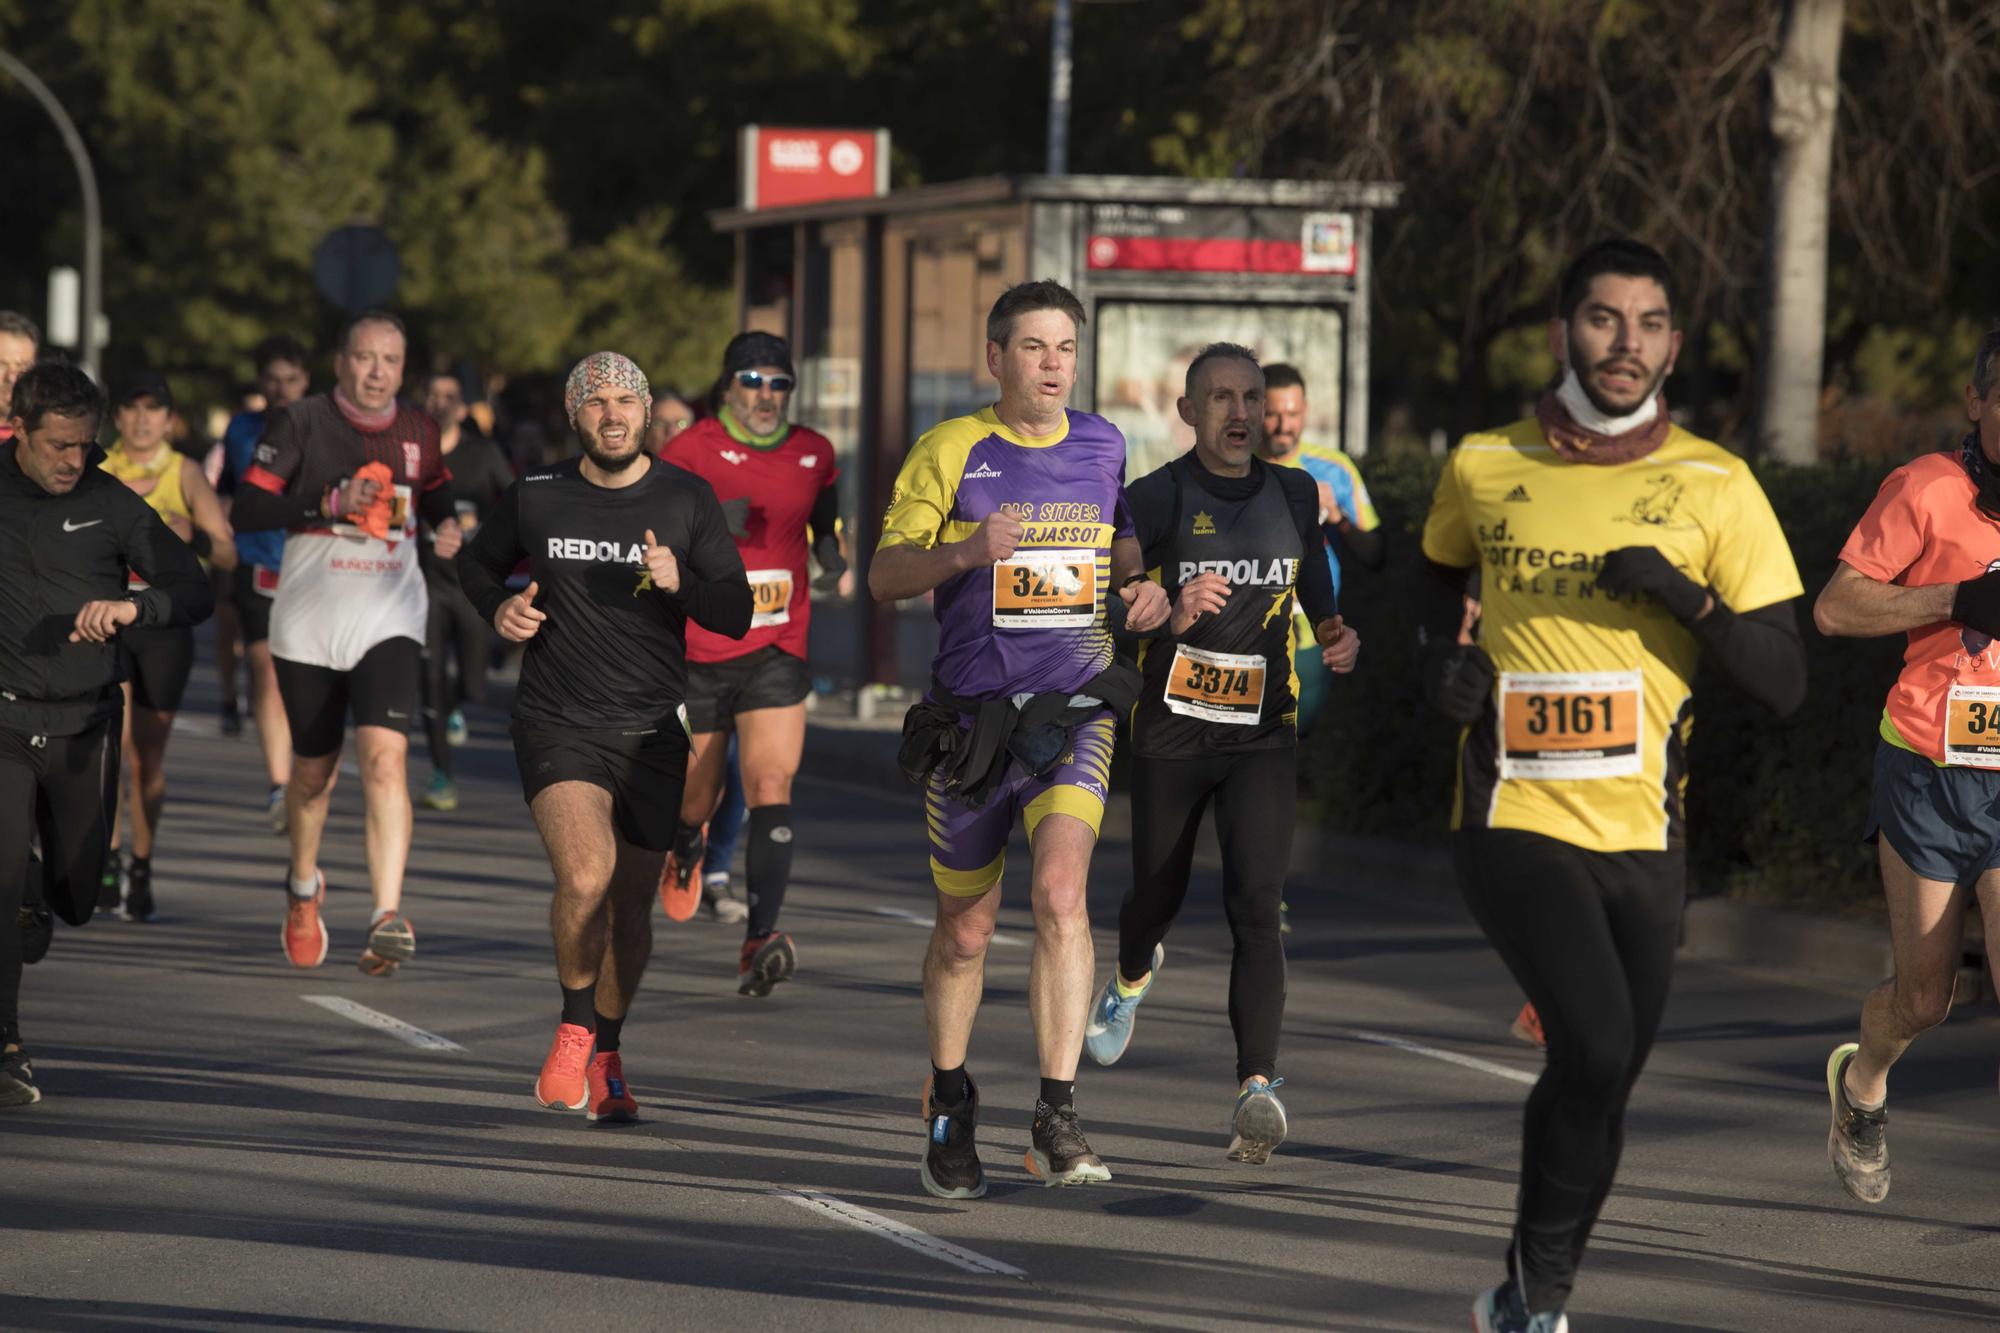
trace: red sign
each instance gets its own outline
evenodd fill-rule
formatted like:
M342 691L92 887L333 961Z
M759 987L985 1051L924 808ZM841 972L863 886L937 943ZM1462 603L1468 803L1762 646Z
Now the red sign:
M1301 213L1294 210L1213 208L1190 206L1099 205L1094 211L1086 261L1091 270L1165 271L1292 274L1307 273L1352 276L1358 268L1354 220L1349 213Z
M888 194L889 132L885 129L859 130L787 128L751 125L741 130L741 208L750 211L846 199L877 197Z

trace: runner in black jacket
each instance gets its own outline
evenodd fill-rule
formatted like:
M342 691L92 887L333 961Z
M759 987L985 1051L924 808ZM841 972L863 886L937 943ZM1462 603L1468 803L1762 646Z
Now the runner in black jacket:
M49 942L50 908L76 926L94 912L108 842L117 779L121 705L116 637L121 628L186 626L207 618L213 607L211 585L192 551L132 490L97 466L96 434L105 412L105 396L75 367L47 363L24 373L13 390L12 440L0 444L0 921L19 928L0 928L0 1108L39 1100L18 1027L19 988L24 957L38 958ZM27 902L30 836L39 835L43 901ZM127 591L134 570L152 586Z

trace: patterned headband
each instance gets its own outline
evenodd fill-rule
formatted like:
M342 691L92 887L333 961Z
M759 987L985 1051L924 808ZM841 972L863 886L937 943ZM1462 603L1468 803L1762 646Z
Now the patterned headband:
M635 390L646 405L649 421L652 397L646 376L636 363L623 355L612 351L601 351L589 355L575 365L567 378L564 394L566 414L572 425L585 399L600 388L611 387Z

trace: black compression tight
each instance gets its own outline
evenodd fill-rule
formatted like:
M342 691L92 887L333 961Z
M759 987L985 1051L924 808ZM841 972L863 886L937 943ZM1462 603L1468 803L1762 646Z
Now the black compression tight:
M1234 941L1228 1012L1237 1045L1237 1079L1274 1077L1286 984L1281 928L1281 897L1292 844L1296 790L1295 748L1288 746L1198 759L1136 759L1133 765L1133 882L1120 908L1119 970L1128 979L1138 978L1150 968L1153 949L1165 938L1187 895L1195 840L1204 811L1212 801L1224 868L1224 907Z
M1559 1309L1567 1301L1583 1251L1619 1166L1626 1106L1664 1014L1684 899L1685 863L1682 851L1595 853L1548 837L1516 830L1467 830L1457 835L1454 859L1467 906L1538 1013L1547 1039L1547 1067L1526 1101L1517 1223L1508 1261L1533 1312Z
M424 678L425 725L433 767L451 777L454 771L448 732L450 714L466 701L483 703L486 696L486 655L490 639L489 628L454 582L434 581L430 584ZM457 669L455 677L448 667L447 656L455 657Z

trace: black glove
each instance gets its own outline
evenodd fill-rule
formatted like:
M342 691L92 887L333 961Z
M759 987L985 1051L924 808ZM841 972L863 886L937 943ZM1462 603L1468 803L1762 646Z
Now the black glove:
M1426 657L1424 675L1424 688L1427 701L1447 718L1462 725L1469 725L1479 720L1489 703L1496 674L1491 658L1479 645L1440 642L1433 645Z
M750 500L746 497L741 497L720 503L729 536L738 539L746 537Z
M1659 605L1683 624L1694 622L1708 603L1708 591L1683 574L1654 546L1632 546L1608 552L1596 577L1596 587L1621 597L1649 593Z
M840 554L837 536L832 533L824 533L813 544L811 553L823 572L811 582L812 590L820 592L831 592L836 590L841 577L847 570L848 566L844 557Z
M2000 639L2000 570L1993 570L1974 579L1958 583L1952 606L1951 619L1991 638Z

